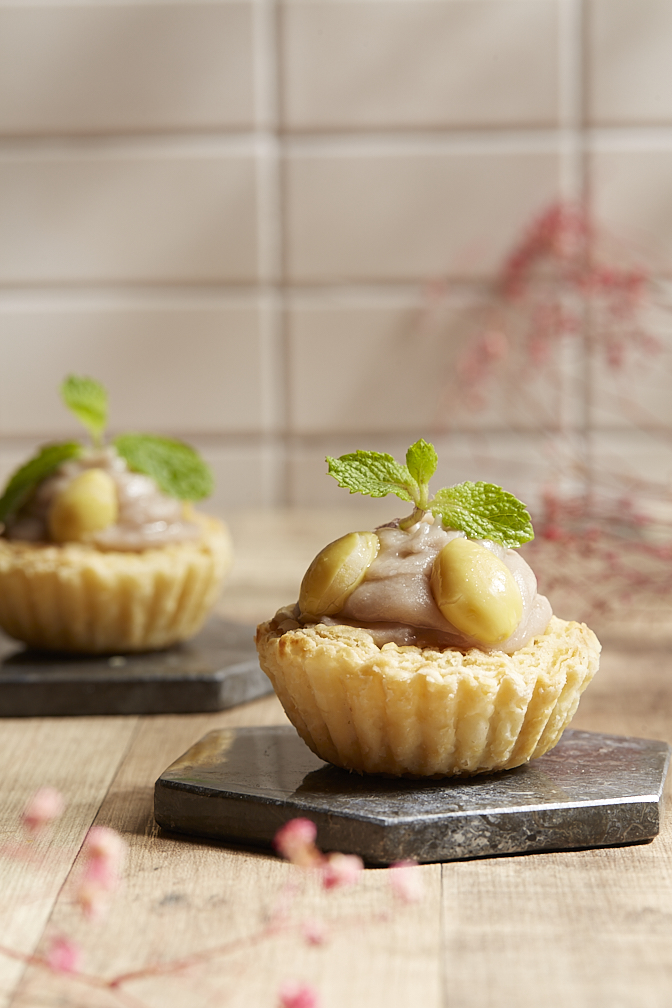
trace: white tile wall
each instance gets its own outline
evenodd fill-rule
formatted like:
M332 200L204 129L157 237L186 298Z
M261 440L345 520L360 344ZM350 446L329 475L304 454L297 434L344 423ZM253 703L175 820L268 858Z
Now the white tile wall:
M610 137L593 152L591 159L591 184L593 189L596 212L600 219L620 241L633 243L642 257L652 258L660 272L667 273L672 263L672 190L669 183L672 166L672 137L637 138L635 143L619 145L618 138Z
M666 0L592 0L588 7L588 55L591 71L587 96L590 120L599 125L671 124L672 120L672 5Z
M581 358L565 373L563 389L522 372L483 410L455 419L450 403L452 374L471 313L526 223L553 199L586 197L610 234L629 245L663 277L672 266L672 61L672 6L668 0L144 0L0 0L0 476L38 441L72 431L55 389L68 370L93 373L111 388L114 428L141 427L192 438L218 473L217 507L357 502L324 476L324 456L368 446L402 455L411 439L430 435L441 446L441 479L492 478L535 502L542 484L563 466L568 438L587 448L592 428L583 429L586 402L605 459L622 450L648 472L666 468L618 406L615 375L593 372L593 386L583 386ZM672 428L669 393L660 369L636 373L630 391L664 434ZM426 326L426 281L446 277L450 285L442 321ZM670 346L669 312L656 322L665 346ZM382 515L395 513L394 500L370 505ZM545 437L564 418L563 434Z
M377 2L300 0L282 6L283 123L288 130L311 131L396 128L462 128L554 125L558 118L558 3L553 0L518 0L513 4L492 0L440 2L433 0L398 0Z
M0 133L10 135L102 133L173 130L250 129L254 117L252 4L248 2L221 3L89 4L41 6L6 5L0 8Z
M0 155L0 281L10 285L57 283L238 283L256 278L255 169L253 159L206 146L185 151L184 144L150 145L146 148L111 148L107 145L86 150L9 150Z
M373 150L325 154L290 155L286 168L287 271L289 278L300 283L344 281L421 281L427 277L447 274L458 277L491 275L530 217L558 194L559 163L556 151L480 151L468 148L464 150L397 150L383 154Z
M168 306L147 298L115 302L100 296L96 303L54 302L37 308L25 302L0 304L3 366L0 370L0 435L15 437L23 435L38 436L46 431L56 435L72 435L78 428L56 394L61 375L73 372L94 374L107 386L111 404L110 424L113 429L150 429L171 434L217 434L224 430L237 434L258 434L264 431L264 407L262 401L262 342L259 311L253 303L236 306L218 299L192 299Z

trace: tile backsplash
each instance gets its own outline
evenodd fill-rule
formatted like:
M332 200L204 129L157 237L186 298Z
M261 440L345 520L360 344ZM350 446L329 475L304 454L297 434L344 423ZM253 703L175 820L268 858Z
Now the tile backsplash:
M556 463L541 435L535 411L519 417L497 404L447 430L445 409L455 318L483 291L530 220L554 200L586 200L607 232L648 258L663 280L672 268L672 88L672 3L668 0L222 0L0 1L0 479L38 442L75 431L55 391L67 371L92 374L110 387L113 429L145 429L188 438L201 448L218 474L218 507L346 503L349 497L324 476L324 456L366 446L402 454L410 440L430 436L441 449L444 480L493 478L534 502ZM655 384L655 444L614 404L616 392L592 373L572 394L591 400L591 412L577 410L576 431L611 457L620 452L638 470L672 480L670 396ZM449 283L445 325L426 329L427 283L439 276ZM636 378L638 402L647 400L647 377ZM670 346L669 321L659 332L662 346ZM537 398L551 404L555 392L541 389Z

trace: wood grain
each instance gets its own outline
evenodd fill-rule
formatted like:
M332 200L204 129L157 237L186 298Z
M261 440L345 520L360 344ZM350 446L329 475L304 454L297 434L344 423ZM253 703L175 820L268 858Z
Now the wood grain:
M51 936L61 932L79 941L85 953L84 969L106 977L155 966L157 971L124 984L125 1000L62 976L0 959L0 977L5 993L2 1008L276 1008L279 982L290 977L315 984L322 1008L618 1008L666 1008L672 1001L672 820L653 843L630 847L488 859L421 867L427 895L419 905L394 905L385 870L367 870L357 887L330 894L268 854L160 833L152 818L152 787L159 773L207 731L217 727L284 722L284 715L274 697L219 714L136 718L55 719L0 721L2 829L5 844L18 835L17 816L31 792L46 782L58 787L72 799L69 810L52 834L35 842L36 866L4 859L0 865L2 938L27 951L47 948ZM304 567L325 542L366 523L348 512L233 516L238 560L220 607L224 614L250 623L267 617L279 606L295 598ZM601 669L582 700L573 727L672 741L672 652L623 637L618 648L606 647ZM124 886L113 902L108 918L97 924L84 922L72 901L71 883L78 869L76 853L92 821L119 829L130 845ZM256 939L280 895L300 879L289 913L295 925L270 938ZM310 946L302 937L299 925L310 918L328 922L327 944ZM169 964L216 948L221 950L176 970Z
M429 865L420 870L427 881L427 897L421 905L404 906L395 901L385 870L368 870L357 887L328 894L296 869L266 854L161 834L152 817L152 784L163 769L203 734L216 727L284 722L284 715L274 697L217 715L145 718L95 820L120 831L130 843L126 886L115 900L108 919L100 927L91 928L65 898L59 901L52 916L51 928L71 936L85 950L87 971L109 977L158 965L159 974L140 978L124 988L152 1008L203 1008L213 998L234 1008L274 1005L276 988L285 977L310 981L326 991L324 1004L365 1003L373 1008L404 1008L419 993L426 1008L440 1008L440 865ZM198 968L161 973L163 964L255 936L284 887L300 882L300 890L291 904L292 925L281 934L199 963ZM55 1005L78 994L78 984L30 967L12 1006ZM330 940L325 947L310 946L301 936L300 923L307 920L326 920ZM87 1008L119 1004L108 992L85 991Z
M62 886L68 875L86 832L94 820L137 727L138 718L39 719L1 719L0 724L0 764L4 769L0 806L2 810L0 846L5 855L0 860L0 944L24 953L32 953L36 948ZM30 797L42 786L56 787L64 796L68 805L65 813L51 829L28 842L21 827L20 815ZM6 1006L25 969L22 962L0 956L0 1005Z

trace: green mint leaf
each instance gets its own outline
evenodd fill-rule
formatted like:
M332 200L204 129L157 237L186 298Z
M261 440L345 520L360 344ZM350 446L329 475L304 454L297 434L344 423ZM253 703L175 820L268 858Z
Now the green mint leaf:
M197 501L207 497L212 493L214 485L213 477L209 467L195 449L182 442L157 436L130 433L118 436L114 441L114 445L119 453L126 461L131 470L152 477L165 494L182 500Z
M414 502L419 494L419 489L416 481L406 467L398 464L391 455L369 451L358 451L337 458L327 457L328 471L337 481L340 487L349 489L350 493L360 493L373 497L383 497L389 494L395 494L404 501Z
M62 398L65 404L90 433L95 445L100 445L107 424L108 410L108 399L106 390L101 384L90 378L76 375L69 375L62 384L60 389Z
M533 539L534 535L529 513L523 504L514 496L496 485L482 482L465 482L455 486L439 490L428 506L433 514L440 516L445 527L464 531L470 539L489 539L508 547L517 547Z
M21 508L37 485L67 460L78 457L82 452L82 446L74 441L65 443L49 444L42 447L37 454L13 473L5 487L3 494L0 498L0 522L4 522Z
M406 454L406 464L411 474L419 485L427 485L434 474L438 463L437 454L432 444L420 439L409 448Z

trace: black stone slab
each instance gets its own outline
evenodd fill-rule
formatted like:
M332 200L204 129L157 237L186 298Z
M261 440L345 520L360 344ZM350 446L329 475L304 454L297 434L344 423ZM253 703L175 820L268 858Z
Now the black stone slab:
M292 817L308 817L316 823L320 848L358 854L371 864L383 865L407 858L423 862L463 859L491 855L607 846L653 839L660 830L662 789L670 758L670 747L663 742L567 730L559 744L548 754L520 768L485 776L422 781L352 774L323 762L308 749L290 726L223 729L209 733L162 774L155 786L155 819L166 830L252 845L270 846L275 832Z
M191 641L157 652L103 656L68 655L26 649L0 634L0 717L67 715L194 713L223 710L271 692L270 683L259 667L253 640L254 628L213 617Z

